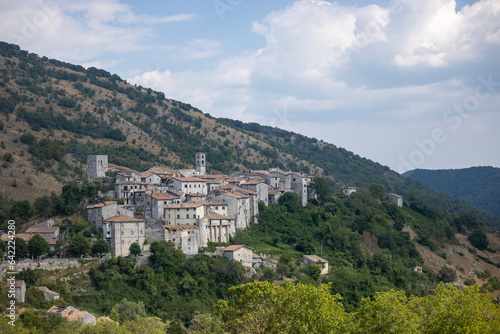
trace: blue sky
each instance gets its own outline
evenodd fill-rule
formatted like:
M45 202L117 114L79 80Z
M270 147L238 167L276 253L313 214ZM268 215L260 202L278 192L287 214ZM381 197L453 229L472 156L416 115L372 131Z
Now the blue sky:
M169 97L191 104L212 115L275 126L324 140L386 165L399 172L415 168L459 168L483 165L500 166L500 1L401 0L388 1L250 0L129 1L121 0L26 0L19 2L0 0L0 40L18 44L28 51L82 65L103 68L131 82L162 91Z

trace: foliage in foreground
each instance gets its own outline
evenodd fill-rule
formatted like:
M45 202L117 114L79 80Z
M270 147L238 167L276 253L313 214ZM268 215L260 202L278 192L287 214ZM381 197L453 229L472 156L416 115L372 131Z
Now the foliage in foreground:
M500 309L488 294L481 292L477 286L467 288L463 291L451 285L439 284L434 294L423 297L407 297L403 291L378 292L373 299L365 298L360 308L354 313L346 313L338 295L331 295L329 285L315 286L289 283L284 286L278 286L265 282L240 285L230 289L234 298L230 301L219 301L216 307L216 314L220 317L224 330L230 333L436 333L500 333Z

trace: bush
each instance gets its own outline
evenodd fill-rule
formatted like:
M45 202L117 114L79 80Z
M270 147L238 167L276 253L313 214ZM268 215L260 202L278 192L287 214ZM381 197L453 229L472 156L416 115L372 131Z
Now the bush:
M472 245L473 246L479 250L486 250L488 247L489 243L485 233L479 230L475 230L468 236L468 240Z

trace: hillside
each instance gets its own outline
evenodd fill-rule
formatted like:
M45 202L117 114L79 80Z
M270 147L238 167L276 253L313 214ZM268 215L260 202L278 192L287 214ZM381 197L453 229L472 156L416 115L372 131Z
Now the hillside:
M406 172L402 175L461 200L469 204L496 215L500 218L500 168L490 167L473 167L462 169L432 170L418 169Z
M180 168L193 167L195 152L202 151L207 153L208 170L215 173L246 169L265 169L274 166L328 177L336 188L347 186L367 187L372 183L383 184L388 191L408 196L414 194L436 204L444 210L461 215L470 213L490 227L500 230L500 218L402 176L386 167L328 143L294 133L275 128L226 119L217 119L185 103L167 99L163 93L146 88L129 85L118 76L101 69L81 67L29 53L12 44L0 43L0 127L3 143L0 149L0 155L3 159L0 180L0 193L16 199L32 199L60 187L65 180L83 178L85 159L87 154L107 154L111 163L139 170L159 164Z

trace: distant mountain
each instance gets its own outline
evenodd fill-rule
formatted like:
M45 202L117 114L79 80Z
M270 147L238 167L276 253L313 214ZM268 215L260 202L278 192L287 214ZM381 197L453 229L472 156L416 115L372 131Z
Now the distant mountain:
M264 169L275 167L328 177L336 188L348 186L369 187L371 183L382 184L387 190L407 197L413 194L435 204L445 211L460 215L470 213L488 226L500 230L500 218L400 175L386 167L332 144L281 129L233 120L215 118L186 103L166 98L164 93L140 86L131 85L117 75L94 67L86 68L23 51L16 45L0 42L0 129L2 136L0 155L3 159L0 175L0 195L6 195L17 200L34 198L60 188L62 182L84 177L86 154L106 154L111 163L139 170L161 164L177 168L193 167L196 152L207 152L207 171L215 173L249 169Z
M418 169L406 172L403 175L430 187L443 192L458 199L462 200L469 204L494 214L500 218L500 168L490 167L470 167L472 168L458 169L432 170Z

